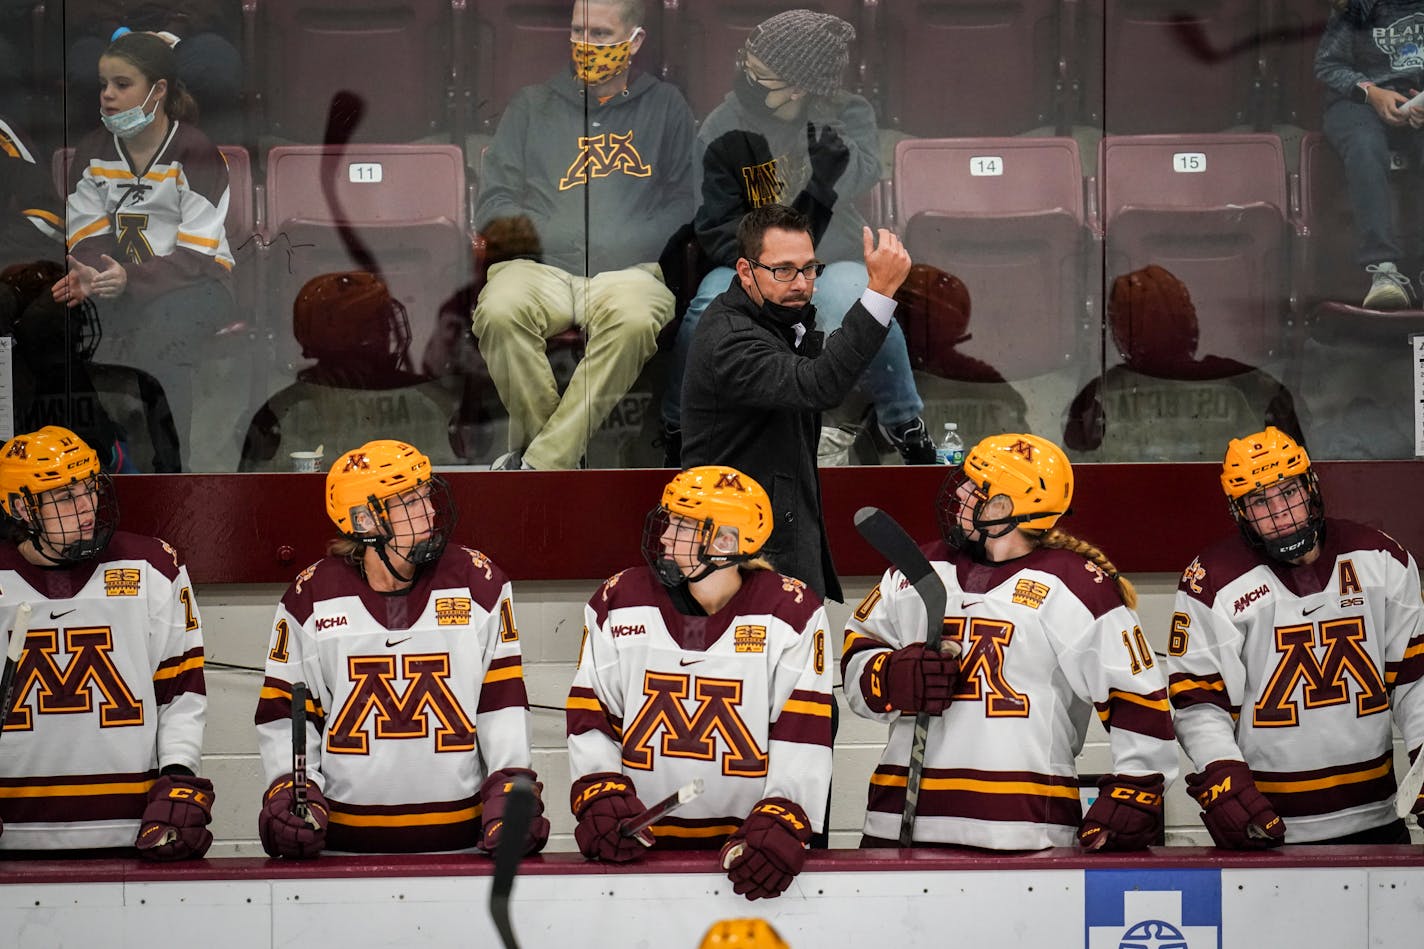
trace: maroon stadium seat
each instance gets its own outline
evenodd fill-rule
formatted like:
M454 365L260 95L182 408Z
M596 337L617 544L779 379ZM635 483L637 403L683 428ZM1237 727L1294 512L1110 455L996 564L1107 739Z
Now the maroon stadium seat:
M1099 207L1105 232L1106 279L1156 263L1174 274L1189 287L1201 325L1199 355L1231 358L1255 366L1282 352L1282 334L1288 306L1287 285L1290 250L1287 185L1282 143L1276 135L1251 133L1189 136L1106 136L1099 145Z
M1330 8L1316 0L1262 0L1265 18L1264 55L1271 81L1272 116L1275 121L1312 129L1321 128L1324 86L1314 77L1314 59Z
M465 82L455 53L464 43L464 0L244 0L245 60L251 94L257 102L256 135L301 142L325 143L331 106L338 91L351 92L363 106L360 115L341 114L337 119L350 126L344 138L367 142L400 142L438 134L460 136L455 95Z
M990 138L982 139L904 140L897 145L895 164L895 216L913 259L945 270L963 280L972 301L971 338L955 349L964 357L964 369L953 372L956 378L985 382L1019 379L1063 369L1079 354L1085 297L1086 250L1090 243L1085 218L1083 183L1078 145L1071 138Z
M1261 121L1265 87L1260 70L1258 42L1261 23L1256 0L1084 0L1088 18L1080 34L1084 37L1083 62L1096 72L1085 80L1086 93L1097 100L1088 111L1109 133L1176 133L1214 131Z
M688 0L684 0L664 19L667 35L664 58L671 75L681 86L694 113L699 119L704 118L731 91L737 54L750 31L766 19L790 9L803 8L833 14L851 23L862 34L859 0ZM865 35L858 36L850 51L850 64L845 79L849 88L858 89L860 54L866 43Z
M879 27L867 81L883 90L884 112L880 124L920 136L1006 135L1061 121L1057 105L1060 84L1069 83L1068 61L1060 56L1060 29L1069 24L1059 16L1065 5L1058 0L1027 0L990 4L977 0L956 0L952 2L882 4L877 14Z
M570 68L571 3L566 0L480 0L469 5L471 43L462 53L470 87L476 131L492 132L512 97L525 86L542 82L559 71ZM634 67L656 75L660 70L662 54L660 42L661 3L647 2L646 38L634 61Z
M378 273L407 310L412 329L412 352L419 353L435 327L442 305L465 308L471 273L471 243L466 229L465 176L462 150L454 145L355 145L347 147L295 146L272 148L267 161L267 232L273 326L290 326L290 307L304 281L320 273L359 269Z

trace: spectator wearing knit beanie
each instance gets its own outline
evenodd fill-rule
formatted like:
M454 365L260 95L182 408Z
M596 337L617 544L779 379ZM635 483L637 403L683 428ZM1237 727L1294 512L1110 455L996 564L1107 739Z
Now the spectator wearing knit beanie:
M852 25L835 16L804 9L793 9L769 18L754 29L745 44L744 53L759 60L781 81L810 95L831 96L841 91L844 74L849 62L849 45L857 35Z

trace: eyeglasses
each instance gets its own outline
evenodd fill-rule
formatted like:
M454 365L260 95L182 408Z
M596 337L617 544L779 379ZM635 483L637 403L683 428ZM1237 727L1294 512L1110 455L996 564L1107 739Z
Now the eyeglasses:
M748 258L748 262L754 267L769 271L775 281L785 283L793 282L798 274L809 281L813 280L821 276L826 267L826 263L814 262L800 268L789 265L769 266Z

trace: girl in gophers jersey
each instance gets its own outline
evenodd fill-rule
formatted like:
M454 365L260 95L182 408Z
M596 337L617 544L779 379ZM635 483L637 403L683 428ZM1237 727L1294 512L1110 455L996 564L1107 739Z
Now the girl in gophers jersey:
M447 484L432 474L429 458L407 443L378 439L339 457L326 477L326 512L342 534L328 546L329 555L301 572L277 606L264 682L255 716L267 788L257 823L268 855L304 859L327 849L360 852L424 852L497 847L508 791L520 776L539 787L530 765L530 721L509 580L487 557L472 548L446 547L458 515ZM291 732L293 683L306 685L306 814L298 815ZM525 849L534 853L546 842L550 826L537 802Z
M1087 850L1137 850L1155 842L1163 826L1162 794L1178 768L1164 677L1134 614L1135 591L1100 551L1055 527L1072 500L1073 474L1060 447L1034 435L1007 434L988 437L975 446L939 492L938 511L943 540L922 547L947 592L941 650L927 649L925 605L897 569L890 568L849 619L842 659L846 699L857 715L890 725L889 741L870 782L863 846L896 846L905 801L911 740L917 714L930 715L913 836L914 845L963 845L991 849L1022 850L1081 844ZM1081 810L1076 762L1094 710L1108 730L1113 770L1099 780L1099 796L1086 815Z
M736 892L753 899L778 896L801 869L810 835L823 826L831 772L831 673L825 656L827 619L820 601L801 581L777 574L758 555L772 528L772 503L763 488L749 476L722 465L685 470L672 479L647 521L642 547L649 566L628 569L607 580L585 607L585 637L566 711L577 845L584 856L620 863L638 858L646 846L722 849L721 859ZM705 791L637 836L625 833L629 820L693 780L701 780Z
M55 300L71 307L90 299L97 305L104 330L100 359L146 371L159 381L172 408L181 446L188 447L194 373L204 357L204 344L231 319L234 305L231 276L234 262L224 224L230 198L227 166L220 152L196 126L197 106L178 79L176 55L164 40L150 33L129 33L115 40L99 59L101 128L81 140L70 163L66 215L67 274L51 288Z

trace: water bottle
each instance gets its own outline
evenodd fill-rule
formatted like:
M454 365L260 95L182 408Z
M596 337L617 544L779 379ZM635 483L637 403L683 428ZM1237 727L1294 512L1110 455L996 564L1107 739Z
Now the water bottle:
M964 445L957 428L957 423L947 421L944 425L944 434L936 449L937 462L943 465L958 467L963 463L965 454Z

